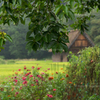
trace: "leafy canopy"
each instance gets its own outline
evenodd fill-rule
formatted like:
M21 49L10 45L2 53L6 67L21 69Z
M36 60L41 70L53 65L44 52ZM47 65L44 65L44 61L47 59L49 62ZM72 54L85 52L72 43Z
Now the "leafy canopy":
M29 31L27 32L26 39L27 43L26 47L31 51L32 50L36 51L39 49L52 49L53 52L63 52L63 49L66 53L68 49L66 43L70 42L68 40L68 32L69 27L72 27L74 29L80 29L83 33L85 28L87 31L87 26L86 21L91 17L91 13L92 9L97 8L99 11L100 7L100 0L0 0L0 24L6 24L10 25L11 22L13 22L17 25L20 21L23 24L25 24L25 20L26 18L30 19L29 26ZM7 35L6 37L3 37L3 35L0 35L0 47L2 50L2 45L5 44L1 41L6 41L6 39L10 40L10 36ZM74 21L73 22L73 23L69 25L65 25L63 22L63 19L66 19L66 23L70 20ZM67 30L67 35L66 33Z

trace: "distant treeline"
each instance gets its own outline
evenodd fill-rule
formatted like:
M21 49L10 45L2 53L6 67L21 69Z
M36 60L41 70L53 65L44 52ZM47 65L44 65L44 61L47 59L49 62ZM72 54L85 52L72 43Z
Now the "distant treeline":
M31 58L40 59L51 58L52 54L52 53L47 52L49 51L45 51L41 50L36 52L32 51L30 54L26 48L26 40L25 42L26 38L26 34L28 31L28 25L29 21L27 20L26 19L26 23L25 25L19 24L18 25L18 26L11 24L9 27L8 25L2 26L2 31L6 32L8 34L12 37L13 41L11 44L8 40L4 46L5 49L0 52L0 55L5 57L5 59L19 59L17 58L22 59Z

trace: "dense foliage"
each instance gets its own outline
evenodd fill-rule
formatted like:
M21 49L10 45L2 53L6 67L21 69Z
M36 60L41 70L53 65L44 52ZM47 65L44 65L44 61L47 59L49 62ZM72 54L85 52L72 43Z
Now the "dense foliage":
M26 24L24 25L23 26L20 22L17 26L12 24L9 26L8 25L2 26L2 30L8 34L9 35L10 35L13 40L13 41L11 44L8 40L4 46L5 49L0 52L0 55L4 56L6 60L7 59L16 59L21 58L19 59L33 58L37 59L50 58L52 53L48 53L48 51L44 51L44 49L42 52L42 50L35 52L34 51L29 53L27 49L26 48L26 43L25 39L26 39L25 33L28 32L28 25L29 21L27 20L26 19Z
M86 22L91 16L90 12L95 8L97 7L98 11L100 8L100 0L83 0L85 1L81 0L38 0L40 1L34 0L8 0L10 1L4 0L0 0L0 2L2 5L0 7L0 23L7 24L9 25L12 21L13 22L17 25L20 22L24 24L25 24L25 18L29 18L30 19L29 26L29 31L28 31L26 36L27 42L27 47L29 50L33 50L36 51L39 49L49 49L51 48L53 52L62 52L64 49L65 53L68 49L66 44L65 43L69 42L68 39L68 35L67 37L66 30L68 33L68 27L71 27L75 29L80 29L83 33L84 29L87 29L87 25ZM73 23L69 26L62 23L61 22L63 18L66 18L66 23L69 19L73 20ZM2 48L3 43L0 41ZM3 38L2 36L1 38ZM76 16L77 15L79 16Z

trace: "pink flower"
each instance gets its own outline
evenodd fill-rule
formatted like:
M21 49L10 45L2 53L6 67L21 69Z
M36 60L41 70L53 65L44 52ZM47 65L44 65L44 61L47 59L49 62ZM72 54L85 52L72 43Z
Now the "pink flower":
M17 79L14 80L17 84L18 80Z
M40 67L38 67L37 70L40 70Z
M38 82L38 80L35 81Z
M18 92L15 93L16 95L20 93Z
M21 69L18 69L18 71L21 71Z
M49 97L49 94L46 95Z
M38 74L37 77L41 78L40 74L39 76Z
M41 75L45 73L43 72L41 72Z
M26 80L26 77L22 77L22 80Z
M47 69L50 70L50 68Z
M48 96L51 98L54 96L50 95Z
M23 84L27 84L27 81L24 81Z
M33 77L33 75L31 75L28 77Z
M32 70L33 69L36 67L32 66Z
M56 89L53 89L53 91L56 91Z

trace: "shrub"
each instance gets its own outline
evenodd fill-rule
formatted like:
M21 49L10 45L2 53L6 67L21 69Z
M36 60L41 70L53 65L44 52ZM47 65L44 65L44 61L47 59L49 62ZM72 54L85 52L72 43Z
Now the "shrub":
M100 95L100 77L99 79L100 73L100 51L99 47L88 47L90 48L86 48L86 49L79 52L80 55L78 56L74 55L74 54L72 55L70 60L70 64L67 69L68 69L69 73L68 82L71 81L72 81L72 84L70 88L68 89L67 87L66 92L72 97L69 99L73 99L73 94L75 90L76 94L74 96L77 98L74 100L79 100L80 98L84 98L81 100L86 100L86 99L88 100L89 97L94 94L99 95ZM69 89L71 89L71 92L69 92Z

